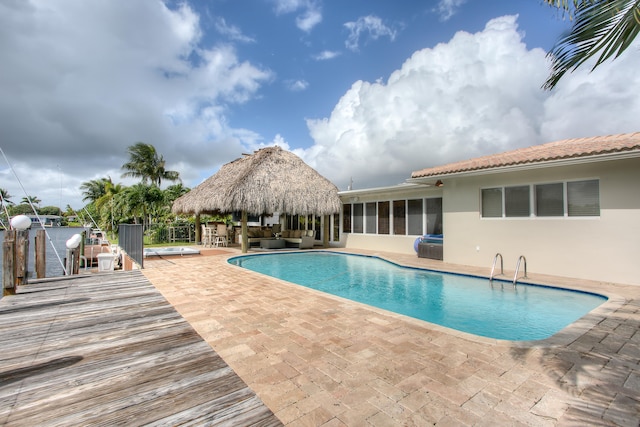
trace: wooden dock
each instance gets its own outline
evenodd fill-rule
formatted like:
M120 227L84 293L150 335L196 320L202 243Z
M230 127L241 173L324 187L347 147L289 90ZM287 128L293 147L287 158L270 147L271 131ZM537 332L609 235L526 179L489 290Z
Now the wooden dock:
M0 301L0 426L142 425L172 426L179 425L279 426L283 425L255 394L177 312L138 270L40 280L18 288L18 295L3 297Z

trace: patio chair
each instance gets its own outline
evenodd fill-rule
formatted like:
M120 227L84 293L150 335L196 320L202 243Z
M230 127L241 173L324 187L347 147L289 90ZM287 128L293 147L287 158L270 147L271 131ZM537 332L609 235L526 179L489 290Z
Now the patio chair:
M228 246L228 233L227 226L224 224L218 224L214 242L214 246L217 247L221 245L224 246Z
M202 229L202 233L201 237L202 243L204 247L208 247L213 246L214 242L214 229L211 227L207 226L203 224L202 226L201 224Z

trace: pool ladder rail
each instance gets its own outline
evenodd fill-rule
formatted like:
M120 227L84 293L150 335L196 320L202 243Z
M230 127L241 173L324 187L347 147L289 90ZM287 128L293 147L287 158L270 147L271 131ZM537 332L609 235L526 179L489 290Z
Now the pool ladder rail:
M501 254L497 253L494 258L492 267L489 279L491 283L493 281L495 269L498 258L500 258L500 275L504 275L503 264L503 258Z
M519 269L520 269L521 261L524 261L524 274L521 278L527 278L527 265L526 258L522 254L518 259L513 280L513 285L516 286L518 277ZM496 253L494 258L492 267L489 279L492 284L493 279L497 275L494 275L497 262L498 258L500 258L500 275L504 275L503 264L503 257L500 253Z

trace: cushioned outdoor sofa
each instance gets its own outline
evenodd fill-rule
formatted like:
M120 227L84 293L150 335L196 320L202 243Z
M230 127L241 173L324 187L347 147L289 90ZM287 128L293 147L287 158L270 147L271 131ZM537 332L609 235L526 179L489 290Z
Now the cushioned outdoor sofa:
M312 230L283 230L280 234L280 238L286 241L286 247L302 249L306 249L313 248L315 237L315 232ZM268 229L262 229L258 227L249 227L247 231L248 241L249 247L256 246L260 246L260 240L273 238L272 230Z
M313 248L315 239L315 232L312 230L283 230L281 234L281 238L285 240L287 247L297 247L300 249L308 249Z

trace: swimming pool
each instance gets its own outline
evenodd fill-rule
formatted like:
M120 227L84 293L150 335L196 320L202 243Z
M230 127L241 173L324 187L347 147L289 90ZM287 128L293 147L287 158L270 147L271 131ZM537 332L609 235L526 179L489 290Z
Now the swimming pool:
M492 285L484 278L400 266L377 257L329 252L313 252L247 255L230 258L229 263L254 271L345 298L461 331L485 337L508 340L538 340L550 337L606 301L607 297L589 293L536 285L519 284L515 287L509 282L494 280Z

